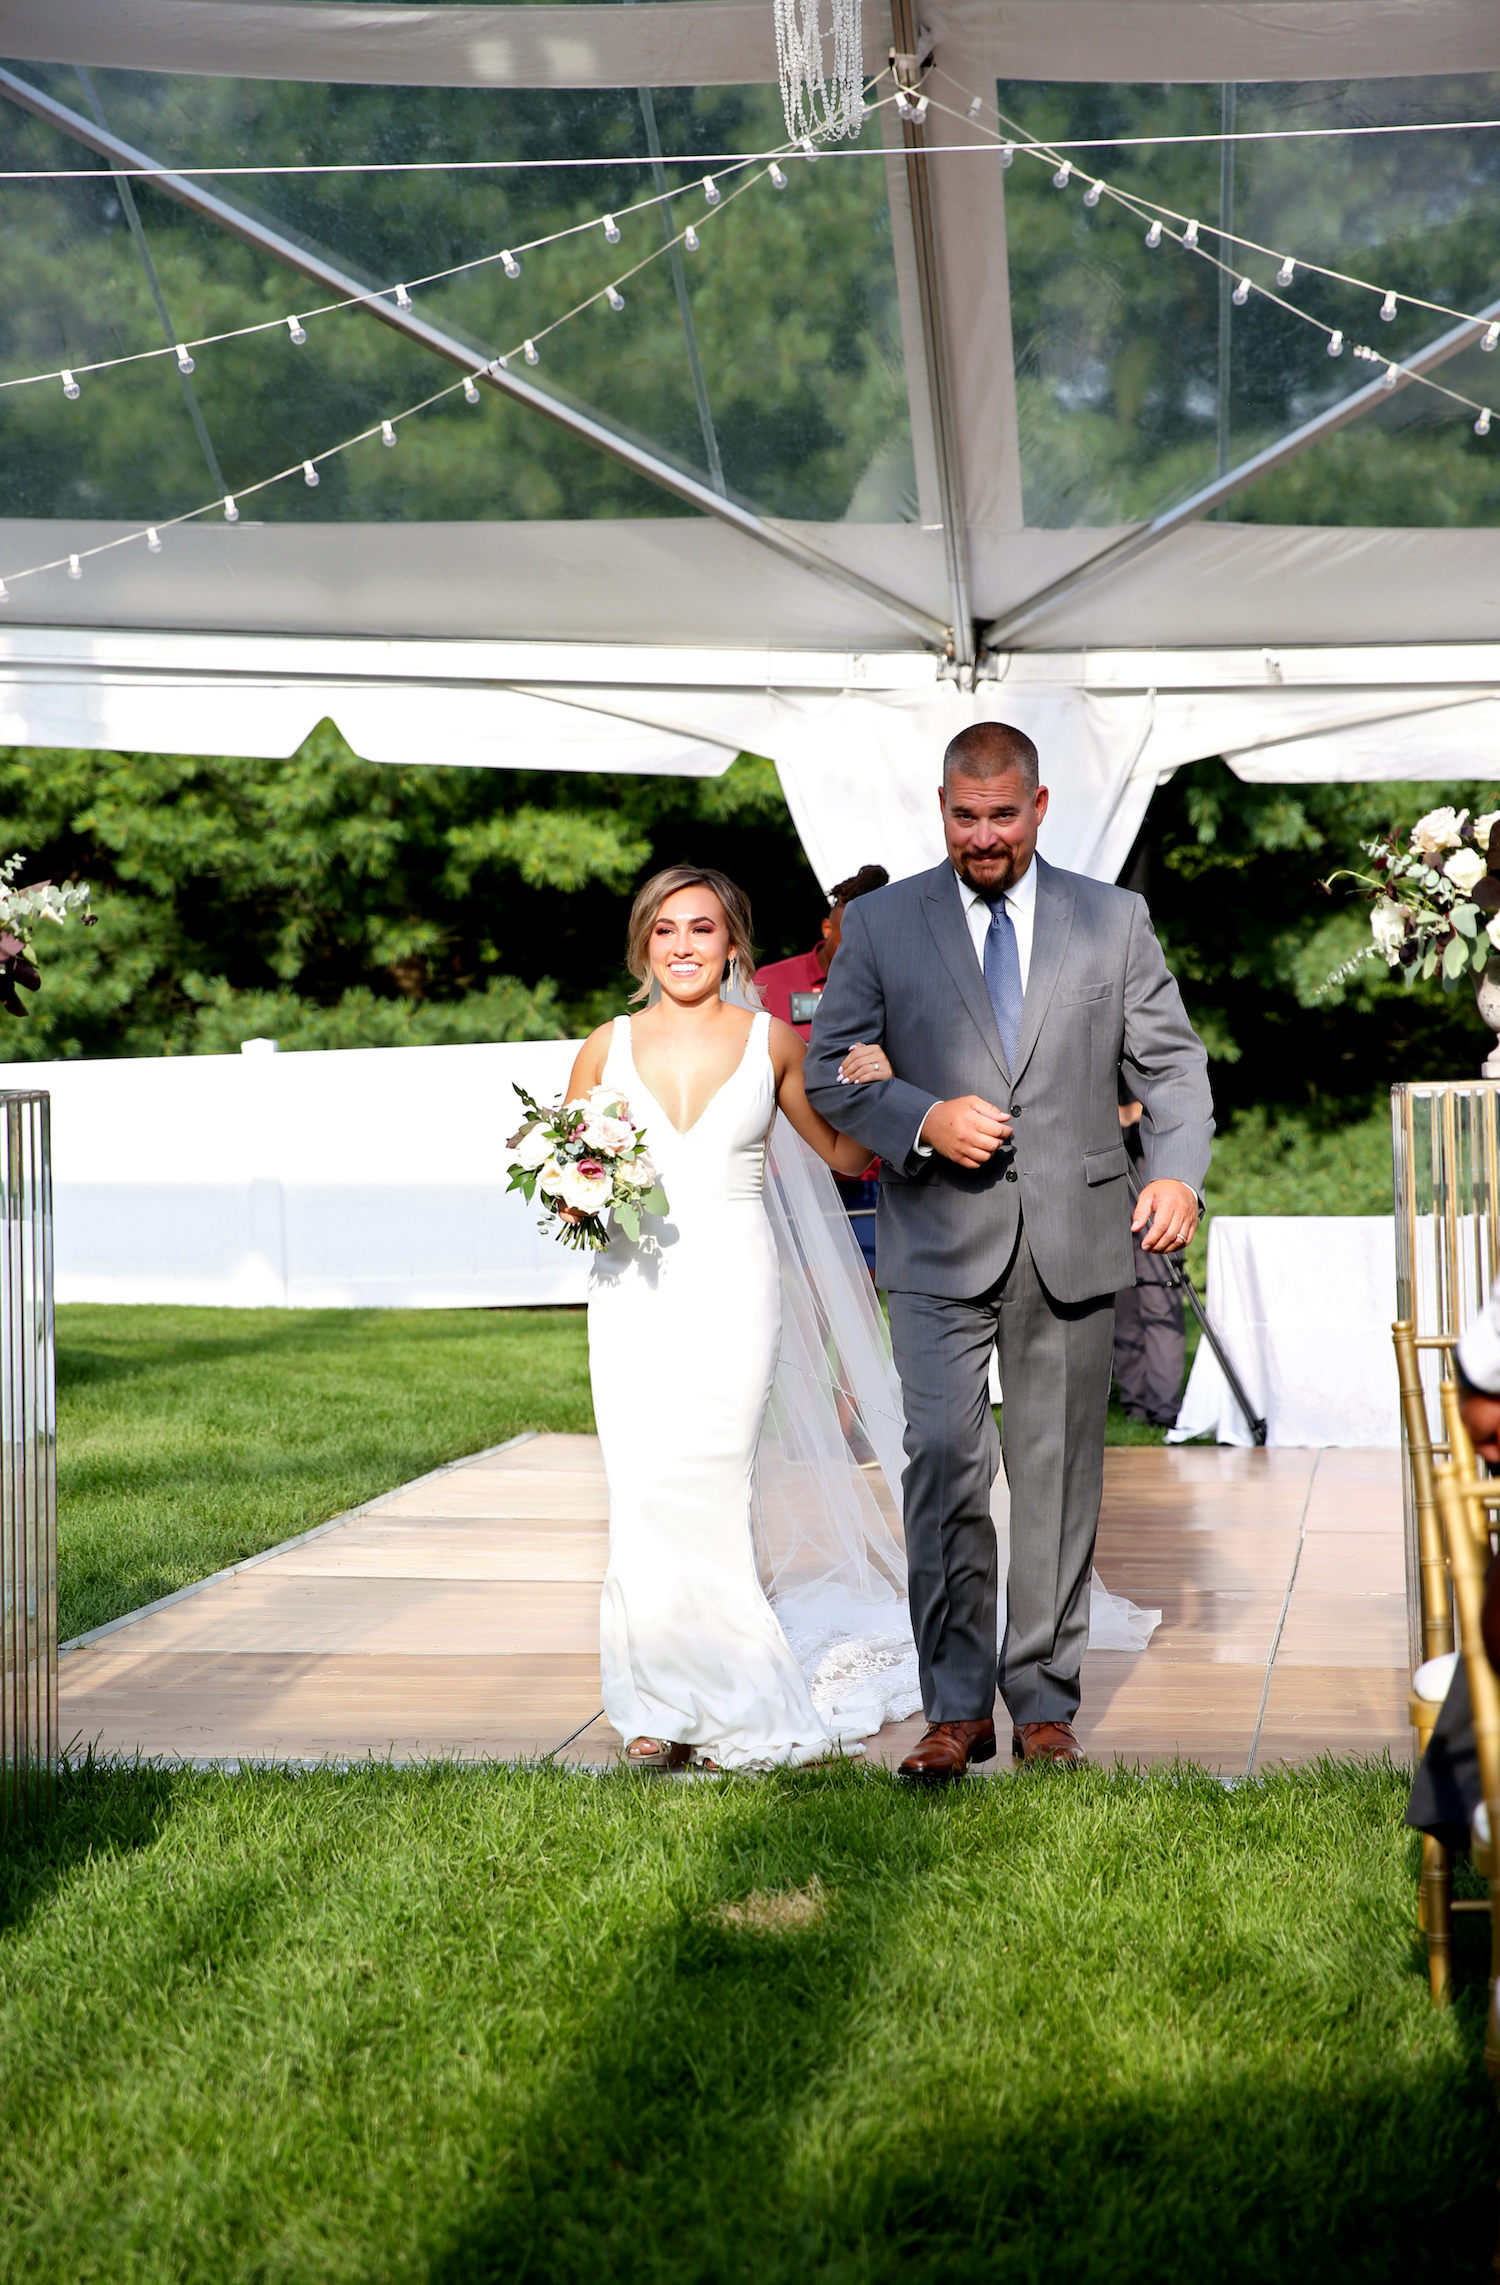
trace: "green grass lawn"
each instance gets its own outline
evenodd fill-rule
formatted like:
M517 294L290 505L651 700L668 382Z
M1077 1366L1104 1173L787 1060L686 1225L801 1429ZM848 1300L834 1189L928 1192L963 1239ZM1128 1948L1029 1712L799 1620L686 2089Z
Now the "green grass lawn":
M1473 2279L1485 2270L1500 2138L1480 2059L1484 1999L1482 1931L1463 1925L1460 2003L1435 2014L1413 1928L1415 1847L1400 1822L1406 1779L1377 1764L1265 1779L1228 1792L1206 1777L1047 1773L926 1795L857 1768L696 1785L489 1768L224 1777L88 1766L67 1776L53 1825L0 1851L0 2108L5 2148L0 2277L33 2285L525 2280L634 2285L1106 2281Z
M299 1311L73 1305L57 1311L60 1635L65 1640L328 1518L433 1467L531 1428L592 1429L583 1311Z

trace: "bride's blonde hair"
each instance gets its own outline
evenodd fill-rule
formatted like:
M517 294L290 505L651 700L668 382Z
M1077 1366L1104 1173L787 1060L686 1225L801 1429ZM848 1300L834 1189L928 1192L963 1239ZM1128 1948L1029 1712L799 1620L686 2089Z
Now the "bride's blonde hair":
M750 902L742 890L717 869L678 865L664 869L646 882L636 895L627 928L626 965L639 987L631 996L632 1003L648 999L652 980L649 950L651 934L663 903L677 892L702 885L718 899L724 914L730 940L729 967L738 969L740 985L751 987L755 965Z

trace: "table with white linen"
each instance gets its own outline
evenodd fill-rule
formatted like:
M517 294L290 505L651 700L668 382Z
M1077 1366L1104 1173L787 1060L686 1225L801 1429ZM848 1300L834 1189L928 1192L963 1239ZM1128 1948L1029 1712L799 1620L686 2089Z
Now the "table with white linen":
M1206 1304L1210 1320L1255 1410L1266 1419L1268 1444L1289 1446L1394 1447L1399 1443L1399 1405L1390 1329L1396 1313L1394 1226L1392 1217L1216 1217L1209 1228ZM1212 1431L1219 1443L1250 1445L1252 1434L1207 1341L1200 1343L1171 1442Z

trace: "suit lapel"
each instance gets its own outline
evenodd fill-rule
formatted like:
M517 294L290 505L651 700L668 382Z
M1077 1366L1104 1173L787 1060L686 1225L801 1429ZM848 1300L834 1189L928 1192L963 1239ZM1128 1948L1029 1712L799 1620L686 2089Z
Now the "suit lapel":
M1009 1078L992 1006L966 922L957 882L950 865L944 864L931 875L924 899L924 911L937 948L1001 1076Z
M1040 857L1036 855L1037 883L1031 956L1024 1000L1014 1085L1020 1079L1034 1049L1061 970L1069 938L1074 908L1074 893Z

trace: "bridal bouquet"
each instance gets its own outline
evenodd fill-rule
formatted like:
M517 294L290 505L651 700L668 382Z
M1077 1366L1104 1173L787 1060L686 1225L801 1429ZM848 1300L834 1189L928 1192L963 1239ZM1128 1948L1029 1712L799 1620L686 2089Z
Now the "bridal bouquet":
M1500 969L1500 809L1470 819L1469 812L1448 807L1431 810L1413 826L1404 849L1394 834L1362 845L1372 864L1372 874L1334 873L1323 887L1343 876L1358 882L1371 901L1371 944L1331 974L1324 988L1344 981L1363 961L1381 955L1391 969L1402 968L1407 984L1440 974L1445 984L1452 985L1467 972L1479 975L1494 954Z
M594 1086L583 1099L546 1110L519 1085L514 1090L528 1117L508 1145L512 1153L509 1188L521 1190L529 1204L538 1190L556 1237L573 1247L601 1250L611 1242L605 1219L608 1215L632 1241L639 1239L641 1212L663 1215L670 1210L640 1128L630 1119L628 1106L615 1089ZM566 1206L583 1217L577 1221L564 1220L558 1210Z

